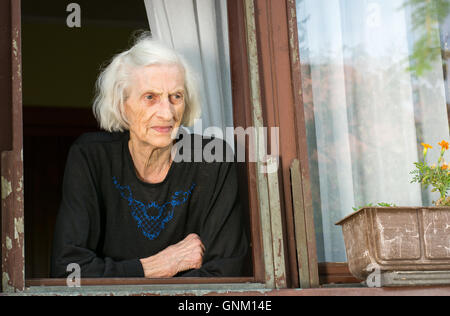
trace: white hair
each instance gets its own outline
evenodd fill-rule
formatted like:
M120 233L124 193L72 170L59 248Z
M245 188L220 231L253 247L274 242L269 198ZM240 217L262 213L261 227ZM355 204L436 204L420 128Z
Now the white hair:
M93 112L101 128L110 132L121 132L125 130L129 130L129 125L124 113L124 104L128 97L128 91L131 75L134 69L158 64L161 65L167 65L176 64L184 70L186 95L185 98L185 110L181 124L188 127L194 124L195 119L199 118L201 110L197 85L197 80L195 75L188 64L181 55L161 43L151 39L148 35L139 38L134 46L130 49L113 57L111 63L103 70L98 79L96 85L96 94L93 106Z

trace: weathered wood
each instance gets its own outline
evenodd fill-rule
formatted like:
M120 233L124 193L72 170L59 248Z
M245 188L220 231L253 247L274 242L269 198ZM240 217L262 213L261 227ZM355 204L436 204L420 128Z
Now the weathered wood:
M119 285L160 285L181 284L179 285L188 284L235 284L258 283L251 277L247 278L237 277L235 278L181 278L159 279L131 278L82 278L80 281L81 286L96 286ZM67 286L67 279L47 279L26 279L26 287L47 286Z
M238 285L229 284L225 284L221 286L214 285L174 286L168 285L164 287L151 285L143 286L99 286L77 288L57 287L32 287L18 295L43 296L66 295L80 296L78 295L91 296L97 295L146 296L171 296L175 295L182 296L222 296L245 297L254 297L263 296L267 297L278 296L382 296L450 296L450 287L446 286L420 287L384 288L366 288L360 287L334 288L300 289L292 289L272 290L264 288L262 284L249 284L243 287Z
M278 144L272 144L272 139L267 140L267 147L274 155L277 148L279 159L279 184L281 211L284 236L283 244L285 256L286 281L289 287L298 287L298 269L295 240L292 201L290 185L290 162L297 156L295 142L293 96L290 73L290 57L287 49L288 37L287 27L286 4L285 0L279 1L255 0L256 20L256 29L258 42L261 83L261 92L262 108L265 126L270 129L277 128L280 138Z
M271 221L272 239L272 247L274 255L274 267L275 287L278 289L287 287L285 258L284 253L285 250L284 245L283 232L282 217L279 188L278 172L270 172L268 175L269 197ZM278 163L272 160L278 158L272 158L268 160L267 165L270 166Z
M278 127L280 138L279 144L280 166L279 180L280 186L280 199L283 221L287 278L289 287L299 287L299 274L295 232L293 203L291 185L290 167L294 158L299 160L301 173L300 182L304 203L306 230L306 240L308 247L308 265L311 286L319 286L312 202L309 173L305 123L303 103L301 91L301 77L297 30L296 26L295 1L282 0L278 1L262 0L255 0L259 53L263 115L267 127Z
M295 228L295 233L297 249L297 255L301 288L309 288L311 287L309 266L307 238L306 230L305 213L303 201L303 195L301 183L300 164L296 158L291 166L291 180L293 201Z
M230 50L231 80L232 87L234 126L246 128L253 126L252 107L250 85L247 44L245 12L245 6L243 1L228 0L228 10ZM247 163L238 163L239 173L239 187L242 198L247 198L250 214L250 230L252 246L253 272L256 280L263 283L266 279L264 261L264 253L259 205L256 172L256 167L254 163L249 163L247 158ZM245 144L237 144L237 146L244 146L248 154L250 143Z
M0 104L0 152L12 150L12 108L11 104L12 100L11 94L12 92L11 69L11 14L10 1L1 1L0 6L0 84L0 97L1 95Z
M361 281L355 278L350 272L347 263L328 262L324 263L319 263L319 272L320 284L324 285L325 284L357 284L361 282Z
M277 248L282 250L274 253L273 242L275 240L279 242L283 239L283 232L279 224L272 225L274 219L278 224L277 215L280 206L276 206L278 202L276 199L277 191L274 189L273 176L269 182L266 174L261 171L265 167L262 162L258 159L256 165L256 173L259 202L262 236L264 253L265 273L266 276L265 281L266 285L271 288L281 288L286 287L286 276L285 271L281 264L284 260L284 252L281 244ZM263 114L261 104L261 85L260 81L258 49L256 27L254 0L244 0L245 4L246 30L247 40L248 60L249 68L253 126L256 130L256 139L254 143L255 148L252 148L254 153L266 153L264 141L261 141L264 135L261 135L261 130L264 126ZM273 190L268 190L270 185ZM276 218L271 218L273 214Z
M1 157L2 209L2 291L7 292L20 291L24 289L25 283L24 260L24 219L23 178L22 101L21 45L21 22L20 0L12 0L10 13L11 15L11 56L12 66L11 70L12 92L12 150L2 153Z
M316 238L314 222L314 210L312 200L310 176L309 169L307 139L302 87L301 58L299 51L298 33L296 4L296 0L287 0L287 6L288 25L289 41L289 46L291 65L290 67L292 80L292 88L294 92L295 135L297 150L297 157L299 164L301 179L301 187L303 199L303 204L306 232L306 238L308 253L308 262L310 282L310 286L314 288L319 286L318 262L317 257Z
M244 9L246 25L246 36L249 71L249 76L252 112L252 120L253 126L257 128L263 126L263 120L261 110L259 73L257 44L256 37L255 15L253 0L244 0L245 5ZM260 216L260 221L262 236L262 242L264 258L265 272L265 282L267 286L271 288L275 287L274 265L273 258L272 240L270 222L269 198L267 188L267 180L259 171L260 166L256 163L256 174L258 197ZM252 148L253 152L259 152L256 148ZM254 143L257 147L258 142Z

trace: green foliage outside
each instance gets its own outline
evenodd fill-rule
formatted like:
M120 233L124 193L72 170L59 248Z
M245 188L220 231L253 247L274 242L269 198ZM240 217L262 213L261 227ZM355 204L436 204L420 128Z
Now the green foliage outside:
M423 161L417 162L415 163L416 169L410 173L415 176L414 177L411 183L421 183L424 188L428 188L430 185L433 187L432 192L440 192L440 198L438 201L434 202L436 206L450 206L450 197L447 196L447 193L450 189L450 176L449 165L445 162L444 157L445 152L449 149L449 143L443 140L439 145L441 148L441 153L436 164L430 165L427 164L425 159L429 149L433 148L428 144L422 143L424 148L423 155Z
M442 55L439 29L439 25L443 23L446 18L450 13L450 0L407 0L400 9L411 7L412 11L412 31L422 34L415 42L413 51L410 57L411 66L407 69L419 77L423 75L426 72L432 70L432 64Z

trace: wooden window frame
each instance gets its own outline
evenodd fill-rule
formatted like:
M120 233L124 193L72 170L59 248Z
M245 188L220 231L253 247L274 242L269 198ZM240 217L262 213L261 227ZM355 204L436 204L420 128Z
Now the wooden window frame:
M304 118L304 113L301 65L302 57L300 56L298 30L296 0L286 0L288 13L289 40L289 46L291 57L291 63L292 83L295 101L295 110L299 114L296 118L298 123L297 128L302 130L297 132L300 139L298 150L306 166L308 163L308 151L306 133L306 126ZM314 258L308 258L308 260L316 260L312 264L318 268L319 281L315 280L319 286L324 285L344 286L348 287L349 284L359 284L362 282L354 277L351 273L347 262L317 262L316 246L314 241L313 248L315 252ZM398 293L410 291L416 295L433 295L434 291L448 296L449 286L442 287L428 287L422 292L420 287L406 288L389 288L393 291L389 294L383 289L371 289L367 288L356 290L360 293L367 293L367 295L393 295ZM306 176L306 180L302 185L306 185L310 188L310 184L309 169L307 170L302 170L302 176ZM311 217L313 213L312 204L304 205L305 211ZM345 295L351 295L352 290L334 289L335 292ZM306 203L312 203L312 198L309 194ZM307 236L307 243L309 244L313 233ZM270 0L255 0L257 1L266 2L266 6ZM297 244L297 252L301 253Z
M2 292L6 294L16 292L32 295L84 294L89 295L191 295L279 295L300 296L321 295L448 295L450 287L428 287L376 289L364 288L327 288L315 289L319 284L307 150L301 86L301 78L295 0L228 0L230 25L230 44L235 125L245 127L262 125L268 127L280 127L280 169L278 174L262 175L256 172L258 166L253 164L240 165L241 174L246 174L248 179L240 178L240 188L249 198L254 274L252 278L191 278L158 280L136 279L81 279L83 287L79 290L66 287L65 279L25 280L24 235L23 158L21 46L20 36L21 26L20 0L0 1L0 95L2 99L0 106L0 138L2 198L1 202L2 274ZM320 264L321 282L353 282L345 264ZM286 289L300 287L304 289Z
M24 234L23 159L21 44L21 11L20 0L9 0L2 3L1 10L4 16L2 29L8 31L8 36L2 37L4 43L2 53L10 56L6 63L2 63L2 72L8 74L7 78L12 78L10 82L3 80L0 90L9 102L2 106L2 133L3 137L0 141L2 180L2 233L2 291L6 293L20 291L35 287L41 288L66 286L66 279L25 279ZM253 267L254 276L247 278L185 278L156 280L138 279L81 279L82 285L103 286L131 285L148 286L160 285L179 288L184 285L210 286L215 284L217 288L238 289L256 288L261 289L282 289L298 282L298 273L289 274L285 260L287 238L284 232L285 219L282 210L282 199L278 174L268 174L257 173L259 165L246 163L241 170L248 180L240 178L241 188L249 196ZM228 0L230 33L230 46L235 126L250 127L267 126L264 113L267 107L263 104L261 91L265 88L260 75L261 64L259 46L260 37L257 32L258 17L255 6L256 2L252 0Z
M2 246L2 291L7 292L23 289L25 281L24 270L24 226L23 189L22 124L22 96L20 22L20 4L16 1L1 1L0 6L0 23L5 24L0 27L1 32L0 41L1 57L4 62L0 66L1 73L0 94L2 95L0 127L3 138L0 150L1 154L1 205L2 213L1 224Z

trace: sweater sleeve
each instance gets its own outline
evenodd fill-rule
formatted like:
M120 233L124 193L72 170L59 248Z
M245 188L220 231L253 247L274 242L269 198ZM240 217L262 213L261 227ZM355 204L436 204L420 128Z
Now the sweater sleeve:
M225 162L220 165L219 172L214 192L207 210L204 215L200 228L200 237L205 246L204 263L200 269L188 271L180 276L184 277L233 277L242 276L243 268L248 249L248 242L243 223L242 208L239 200L238 189L237 171L234 163Z
M66 277L70 272L66 271L69 264L74 263L80 265L82 278L121 277L144 277L144 272L139 259L116 261L110 258L97 256L97 252L101 239L101 233L100 197L94 171L81 147L75 143L70 150L65 170L63 185L63 194L55 228L51 266L51 277Z

